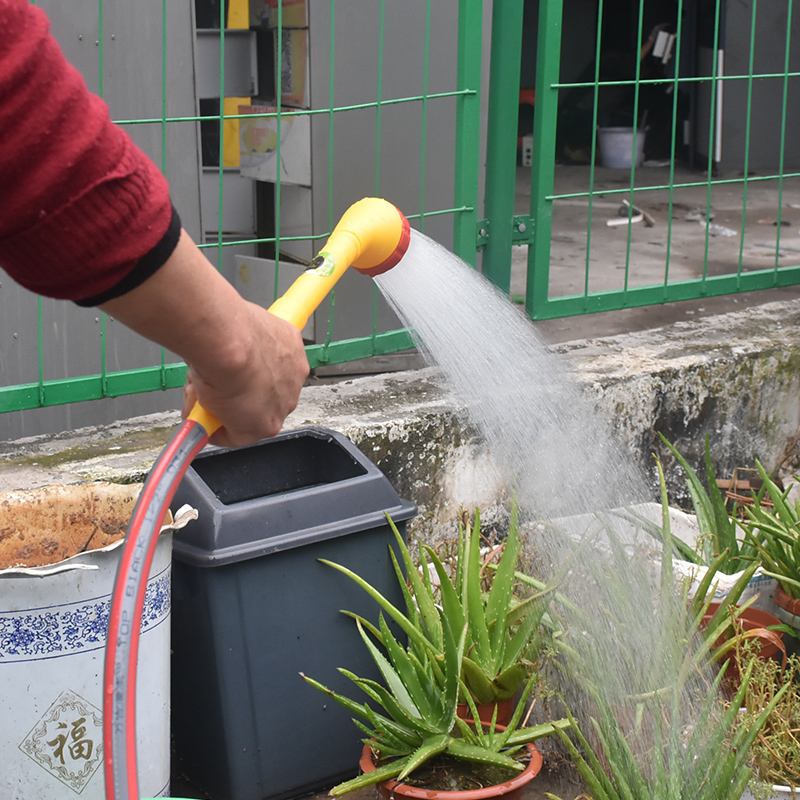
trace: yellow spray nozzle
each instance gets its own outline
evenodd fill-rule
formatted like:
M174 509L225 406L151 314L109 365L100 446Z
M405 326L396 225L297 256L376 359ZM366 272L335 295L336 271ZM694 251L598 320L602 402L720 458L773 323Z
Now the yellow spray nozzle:
M351 265L360 272L374 277L389 270L401 260L407 250L410 240L410 225L405 216L392 204L381 198L364 198L351 206L344 214L308 270L298 277L285 294L276 300L267 310L303 330L309 318L346 270ZM196 403L189 418L199 423L210 435L220 427L220 423Z
M302 329L312 314L347 269L352 266L362 273L373 276L383 273L399 262L407 250L410 239L410 227L407 219L395 206L385 200L377 198L364 198L351 206L345 213L307 271L296 280L283 296L270 307L269 311Z
M331 250L331 239L347 236L355 237L359 244L359 253L352 261L351 265L360 272L374 277L387 271L398 263L407 250L410 239L410 225L404 215L392 204L379 198L364 198L351 206L341 218L325 247Z

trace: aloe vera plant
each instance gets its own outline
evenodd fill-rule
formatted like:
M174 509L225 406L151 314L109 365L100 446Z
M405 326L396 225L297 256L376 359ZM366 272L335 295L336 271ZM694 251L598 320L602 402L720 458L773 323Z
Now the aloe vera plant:
M746 693L752 669L751 663L732 703L722 713L716 703L716 692L722 679L721 672L707 694L693 725L687 728L670 723L680 718L683 699L677 688L666 698L662 695L654 695L646 706L652 740L648 749L651 759L645 764L634 752L612 709L599 694L597 698L600 708L599 718L590 721L599 745L592 745L570 716L577 745L563 729L555 730L569 752L594 800L709 800L739 800L753 774L749 764L749 750L759 732L789 686L784 686L747 727L737 725L738 711Z
M381 613L379 627L381 647L374 643L358 619L359 631L382 676L385 685L361 678L346 670L341 670L378 708L351 699L326 687L308 676L303 676L305 680L356 715L355 723L366 735L365 741L379 757L377 769L335 786L330 793L337 796L380 782L392 779L402 780L435 756L445 753L461 760L522 771L524 765L512 757L524 744L552 734L556 729L569 725L566 720L529 727L518 727L526 700L532 688L533 676L528 682L508 726L502 731L492 723L486 728L472 725L455 714L459 691L463 685L459 677L465 641L465 628L456 636L443 612L439 611L442 628L443 662L436 663L436 655L428 648L418 652L413 645L404 646L394 638ZM468 698L473 713L477 718L477 709L473 700Z
M433 669L442 661L444 641L442 617L446 619L452 631L459 631L466 626L465 642L460 675L468 694L478 703L491 703L513 696L530 674L541 643L540 626L553 588L545 588L522 600L515 598L516 569L521 548L517 510L513 507L508 534L498 563L490 571L481 559L480 515L477 511L470 533L460 526L457 556L449 572L432 547L420 545L420 567L415 564L402 536L390 519L402 564L390 549L395 572L405 598L405 612L398 609L365 580L346 568L331 562L326 562L352 579L373 597L383 610L405 633L417 651L429 651L435 654ZM380 640L382 634L361 617L359 622ZM491 575L491 588L486 594L480 589L485 575ZM431 579L432 573L438 577L438 587Z
M706 437L704 455L707 489L689 463L663 435L659 435L685 472L687 487L690 494L701 535L697 549L693 550L676 540L682 558L688 561L709 566L724 555L718 566L719 573L731 575L742 571L758 560L758 549L743 536L738 535L740 526L736 518L730 515L726 507L725 498L718 486L711 458L709 441Z
M662 503L662 553L659 591L653 594L653 606L644 606L645 595L638 597L645 618L654 620L654 636L648 642L652 657L648 663L617 661L622 680L616 687L609 686L611 676L589 663L593 648L571 649L567 637L558 644L570 657L571 674L578 676L595 712L579 725L568 711L573 730L560 729L556 731L577 767L593 800L739 800L751 776L748 751L780 697L770 700L747 728L736 723L752 672L752 665L746 669L733 702L724 708L717 695L726 670L719 670L714 680L706 683L708 668L729 658L731 648L743 640L734 636L719 644L742 609L735 604L758 564L752 563L742 574L718 611L707 620L710 590L724 555L715 558L694 596L689 598L687 580L676 585L672 562L672 537L663 468L657 461ZM612 569L630 560L611 535Z
M381 607L378 626L353 613L360 634L383 679L383 685L342 671L380 710L334 692L306 675L305 680L353 712L367 742L382 760L377 769L334 788L332 794L340 794L391 778L403 779L440 752L468 761L522 770L522 764L511 756L522 745L553 733L556 727L569 725L566 720L529 727L518 727L536 678L529 659L551 590L539 591L521 602L514 597L515 573L520 550L518 518L515 508L503 553L491 577L491 587L487 594L480 590L485 573L480 553L480 521L478 513L470 532L460 529L457 559L451 574L431 547L420 546L420 569L414 562L401 534L389 518L400 558L390 549L393 566L405 601L405 610L399 609L359 575L341 565L325 561L361 586ZM522 689L509 725L503 731L495 727L496 716L487 729L467 723L456 714L459 699L467 703L474 719L478 719L477 704L507 697ZM387 617L405 634L407 644L400 643L388 626Z
M710 611L717 575L727 555L723 552L712 561L692 595L690 581L676 581L673 565L674 539L672 534L666 485L662 465L657 460L662 506L662 518L658 537L662 543L658 591L653 591L644 565L627 552L611 518L603 528L610 550L605 558L580 558L583 579L596 585L597 606L625 624L599 628L605 640L600 645L590 637L568 633L597 630L597 624L592 622L593 610L558 597L554 613L565 618L561 621L567 634L556 639L557 650L565 657L554 664L591 693L600 692L614 704L637 706L643 698L671 692L675 686L683 686L725 660L742 637L731 630L736 619L753 600L736 605L759 564L753 562L740 574L712 615ZM530 578L519 576L523 582L531 582ZM587 548L593 543L586 541L582 547Z
M491 703L513 696L530 673L541 643L541 621L547 606L545 600L552 590L545 589L520 602L515 600L514 589L521 545L516 505L512 510L510 526L496 570L486 571L487 562L481 560L480 514L476 512L471 534L464 527L460 528L454 581L455 594L448 599L451 604L459 598L467 619L467 640L461 675L468 692L478 703ZM490 590L485 598L481 592L482 575L492 574ZM441 567L434 560L434 565L444 587ZM458 610L453 604L452 611L458 615Z
M746 525L748 539L758 551L762 560L764 573L777 579L786 594L793 598L800 598L800 501L790 502L788 496L790 489L782 490L771 479L760 462L755 463L763 482L762 489L754 495L754 506L745 508L749 519ZM764 501L768 499L772 504L772 509Z

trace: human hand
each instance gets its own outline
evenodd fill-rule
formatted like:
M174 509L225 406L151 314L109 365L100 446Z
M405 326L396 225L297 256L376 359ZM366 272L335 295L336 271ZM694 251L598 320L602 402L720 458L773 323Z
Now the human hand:
M182 412L187 417L196 400L223 425L210 439L216 445L241 446L278 433L285 418L296 406L301 388L309 371L300 331L294 326L261 307L245 300L205 257L184 230L173 253L156 273L131 291L99 307L136 331L179 355L190 366Z
M222 427L209 438L213 444L231 447L241 446L278 434L286 416L296 407L301 389L310 371L299 330L261 307L244 301L237 334L228 346L190 364L184 395L182 415L186 419L197 401L220 422Z

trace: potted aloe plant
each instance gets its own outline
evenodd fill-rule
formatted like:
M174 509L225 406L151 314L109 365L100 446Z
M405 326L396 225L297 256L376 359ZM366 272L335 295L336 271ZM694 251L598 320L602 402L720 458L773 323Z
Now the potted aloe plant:
M790 502L788 497L790 489L782 490L769 476L761 463L757 461L756 465L763 483L762 489L754 495L752 507L747 507L747 538L757 550L763 563L763 572L777 580L778 584L774 601L778 608L777 615L795 631L800 630L800 501Z
M716 692L722 679L722 673L718 674L698 712L694 726L684 727L671 723L681 717L683 700L677 688L666 694L653 694L644 704L650 721L648 748L649 760L634 751L629 740L629 732L609 705L598 695L599 715L589 721L595 733L591 743L572 719L577 744L561 729L556 730L576 765L594 800L712 800L737 800L742 797L753 774L749 762L749 751L762 727L788 687L784 687L746 726L739 724L738 713L747 692L752 664L746 672L734 701L722 712L716 704Z
M695 611L701 602L705 604L703 621L709 631L716 631L717 625L708 625L712 617L714 623L721 623L727 615L730 624L724 635L716 640L715 658L718 662L732 650L741 638L759 638L763 659L787 652L782 637L791 630L772 614L753 606L755 596L740 604L740 599L757 573L770 574L762 565L764 549L753 535L753 525L740 520L728 512L725 497L718 485L712 462L708 437L705 443L705 475L707 488L689 463L664 436L659 436L684 470L700 534L695 548L673 537L673 545L682 560L701 567L706 574L731 576L727 590L716 603L711 595L718 594L716 581L703 581L696 589ZM755 496L756 506L760 519L765 516ZM651 531L657 538L661 538L663 527ZM762 479L769 480L759 464ZM745 505L748 515L753 516L751 509ZM730 671L736 675L735 662Z
M515 570L519 553L518 520L514 510L506 547L486 594L481 592L480 525L478 516L469 536L463 535L460 564L452 575L430 546L420 548L421 570L414 564L404 540L393 525L401 560L392 555L395 571L405 598L405 612L398 609L362 578L343 566L331 564L365 589L381 607L378 627L353 614L364 643L383 676L382 685L343 671L371 704L334 692L306 675L305 680L354 713L357 726L366 734L361 775L332 789L333 796L378 783L393 794L402 793L433 759L466 763L471 771L493 767L508 772L501 784L513 781L515 790L534 777L542 762L533 742L569 724L566 720L527 727L522 718L538 678L527 658L550 593L541 591L522 601L514 598ZM515 692L520 696L507 726L497 723L497 709L486 723L480 723L474 688L482 690L495 685L499 693ZM400 642L390 629L386 615L400 628L408 643ZM470 720L458 716L459 699L467 704Z
M402 537L390 520L401 561L390 551L395 572L406 601L406 612L399 610L362 578L344 567L328 562L364 588L413 643L419 646L422 641L438 655L439 662L443 657L443 627L436 609L442 607L454 631L466 624L465 645L460 676L464 686L460 696L462 707L467 705L466 694L473 698L484 718L492 716L494 705L514 698L532 671L542 644L542 622L553 588L543 587L520 600L514 590L518 584L516 571L521 551L518 511L515 503L512 509L508 532L503 545L493 549L486 559L482 557L480 511L476 511L471 529L460 524L454 554L445 564L432 547L420 545L418 567ZM360 618L362 625L380 639L380 635L367 620Z
M746 668L732 703L726 706L718 698L725 671L720 669L712 681L707 680L709 667L726 655L727 644L718 644L737 609L733 601L749 579L747 569L739 579L726 606L709 616L707 596L719 559L711 566L694 598L688 597L688 580L676 581L672 564L672 537L663 471L658 463L662 500L662 552L660 582L650 601L640 596L640 608L655 629L649 643L653 658L627 671L621 657L618 670L628 674L617 686L591 663L592 647L571 646L569 634L559 643L573 672L578 674L592 713L579 725L568 711L573 731L561 728L556 731L578 769L593 800L739 800L752 776L747 752L783 692L776 693L746 729L737 723L738 711L744 701L753 667ZM622 569L631 558L615 544L611 532L613 555L605 570ZM627 696L614 689L623 688Z
M717 565L720 574L733 575L746 569L759 558L758 549L744 535L744 528L735 517L728 512L725 497L718 485L711 457L708 437L706 438L704 459L707 488L686 459L663 435L659 434L662 440L684 470L687 488L690 494L700 533L696 548L692 548L676 538L675 545L681 558L692 563L709 566L724 555Z

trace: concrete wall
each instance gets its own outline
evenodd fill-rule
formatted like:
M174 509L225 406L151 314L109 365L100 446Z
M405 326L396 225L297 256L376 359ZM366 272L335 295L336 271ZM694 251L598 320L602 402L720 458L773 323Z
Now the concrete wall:
M757 457L771 470L777 467L796 444L800 417L800 300L773 304L650 331L555 346L599 413L611 417L615 433L634 458L654 477L652 453L665 454L656 434L663 432L693 463L701 464L705 436L709 438L719 477L729 474L734 467L751 467ZM421 512L410 528L412 533L432 542L449 535L460 507L492 510L504 501L502 488L492 476L490 457L457 400L442 383L435 367L413 371L360 378L333 384L308 386L287 426L320 425L343 432L381 468L401 495L417 503ZM141 480L178 421L177 413L168 413L65 434L0 443L0 490L34 487L56 482L74 483L100 479L119 481ZM676 499L685 482L671 459L663 459Z

